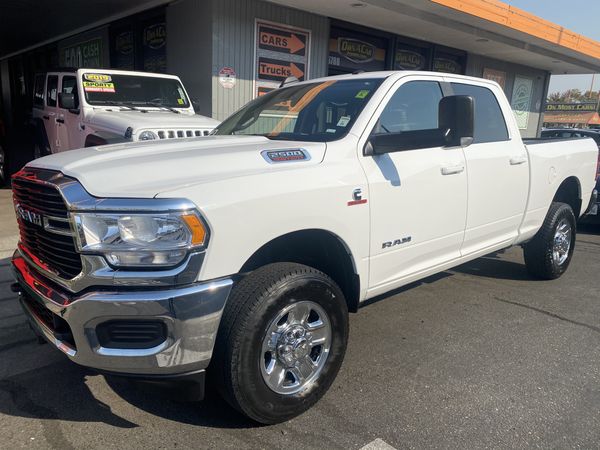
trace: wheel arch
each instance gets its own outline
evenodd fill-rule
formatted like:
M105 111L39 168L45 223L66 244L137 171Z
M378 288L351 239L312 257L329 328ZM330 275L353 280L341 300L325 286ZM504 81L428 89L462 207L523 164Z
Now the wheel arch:
M582 201L581 184L579 180L576 176L571 176L564 179L559 186L553 198L553 202L561 202L570 205L574 212L576 219L580 217L582 205Z
M247 273L267 264L279 262L292 262L311 266L323 272L332 278L338 285L344 294L350 312L357 312L360 298L360 279L354 258L347 244L337 235L330 231L322 229L306 229L292 232L276 237L262 246L249 257L240 269L240 273Z

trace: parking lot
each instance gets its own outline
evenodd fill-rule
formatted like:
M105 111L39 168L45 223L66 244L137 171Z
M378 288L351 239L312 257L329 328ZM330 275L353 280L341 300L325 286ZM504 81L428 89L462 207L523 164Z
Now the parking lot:
M550 282L535 281L527 277L519 248L488 256L421 282L367 305L351 317L351 333L347 357L333 388L315 408L286 424L258 427L231 409L209 389L204 403L182 403L158 391L120 379L105 377L71 363L48 345L39 345L9 288L11 281L7 257L0 264L0 448L124 448L167 448L390 448L473 448L496 447L593 448L600 442L600 276L600 228L588 226L581 230L573 263L564 278ZM9 191L2 192L2 242L8 242L15 229L9 205Z

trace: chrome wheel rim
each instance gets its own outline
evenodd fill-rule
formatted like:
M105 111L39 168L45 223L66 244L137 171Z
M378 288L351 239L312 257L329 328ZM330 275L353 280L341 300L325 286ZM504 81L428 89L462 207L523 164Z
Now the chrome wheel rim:
M264 336L260 360L261 374L267 386L273 391L279 394L286 395L294 394L309 388L318 378L327 360L331 346L331 326L329 318L323 308L316 303L309 301L302 301L289 305L283 309L279 313L269 325Z
M553 260L559 266L563 264L568 258L571 246L572 236L572 228L570 224L566 219L562 219L557 226L554 237L553 250Z

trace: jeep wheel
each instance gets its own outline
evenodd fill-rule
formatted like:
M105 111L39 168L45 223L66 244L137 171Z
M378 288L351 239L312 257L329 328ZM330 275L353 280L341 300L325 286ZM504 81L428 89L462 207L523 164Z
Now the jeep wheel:
M255 421L266 424L279 423L303 413L319 400L332 384L342 363L346 349L348 332L348 314L346 302L340 289L328 276L313 268L293 263L275 263L258 269L239 282L232 292L222 318L210 370L221 394L231 405Z
M576 234L576 221L572 208L564 203L554 202L551 207L541 228L531 241L524 246L524 255L526 266L530 274L541 279L555 279L561 276L569 266L575 246Z

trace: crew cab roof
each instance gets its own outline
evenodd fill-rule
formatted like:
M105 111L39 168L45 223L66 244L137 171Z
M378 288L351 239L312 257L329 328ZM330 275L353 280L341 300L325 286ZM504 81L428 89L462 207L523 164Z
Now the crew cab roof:
M381 71L363 72L330 76L290 83L286 84L286 86L300 83L305 83L324 82L334 80L368 79L384 79L393 76L398 76L398 78L406 76L430 76L435 75L468 81L479 82L477 83L485 82L491 84L496 84L494 81L477 77L473 77L464 75L439 72L422 71L392 70L390 71Z

